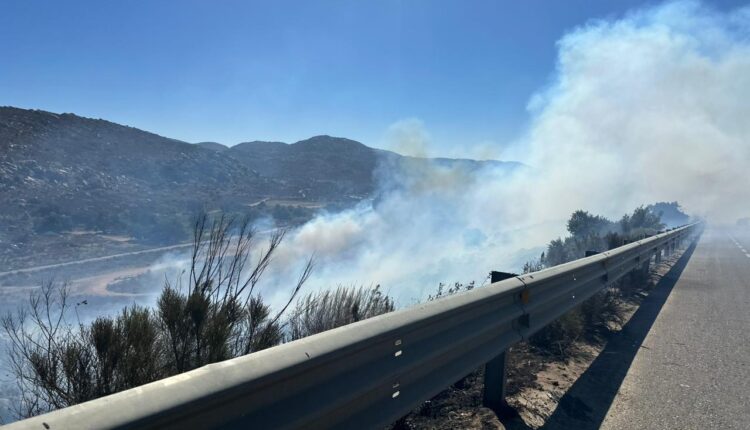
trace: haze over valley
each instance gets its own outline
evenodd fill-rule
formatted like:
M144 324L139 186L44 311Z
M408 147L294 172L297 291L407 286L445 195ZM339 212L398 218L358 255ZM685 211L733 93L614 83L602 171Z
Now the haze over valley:
M0 216L0 284L3 295L23 295L46 280L71 281L79 293L109 297L120 304L132 298L150 297L162 287L164 272L148 269L167 255L177 258L186 252L194 219L200 212L219 212L239 217L249 216L260 231L298 226L318 215L350 209L362 204L371 206L386 183L396 186L392 178L411 170L439 168L472 172L489 167L511 172L522 164L511 162L404 157L394 152L371 148L350 139L319 135L296 143L249 141L228 147L214 142L188 143L103 120L36 110L1 107L0 112L0 199L6 203ZM102 297L94 297L92 303L103 301Z

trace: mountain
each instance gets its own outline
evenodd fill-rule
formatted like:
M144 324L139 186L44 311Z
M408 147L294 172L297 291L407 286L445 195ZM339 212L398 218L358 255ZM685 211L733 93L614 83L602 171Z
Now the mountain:
M26 228L39 233L77 227L125 233L119 227L139 218L154 218L147 213L169 213L193 210L197 199L213 206L220 205L227 199L253 201L279 190L272 179L262 176L235 159L226 157L219 152L106 121L89 119L70 114L60 114L11 108L0 108L0 198L7 204L1 215L5 223L22 230ZM153 220L143 219L143 225ZM19 220L24 220L26 225L19 225Z
M36 259L54 260L57 254L75 250L78 255L87 252L95 255L105 248L170 243L187 239L190 219L200 210L218 210L257 217L272 216L282 223L297 223L308 219L318 207L348 205L373 196L376 188L375 173L381 165L393 165L405 158L395 153L372 148L350 139L327 136L317 136L291 144L279 142L247 142L228 147L215 142L188 143L100 119L0 106L0 200L4 203L0 212L0 270L21 254ZM473 169L492 163L468 160L435 159L440 164L463 163ZM515 167L515 163L500 163L504 167Z
M394 153L371 148L353 140L328 136L317 136L292 144L258 141L241 143L230 148L227 154L266 177L274 178L297 190L300 198L316 200L331 200L344 197L356 199L364 198L372 194L374 189L373 173L381 157L398 156Z

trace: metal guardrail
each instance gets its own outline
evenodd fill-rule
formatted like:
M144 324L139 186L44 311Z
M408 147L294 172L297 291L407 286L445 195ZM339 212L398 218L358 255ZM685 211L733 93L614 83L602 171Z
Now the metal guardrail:
M471 291L369 319L242 357L214 364L125 391L8 425L8 429L199 428L223 427L269 429L304 428L383 428L486 362L485 404L500 412L503 406L505 351L513 344L525 339L600 290L655 257L658 263L663 250L670 254L679 243L696 235L701 225L693 224L656 235L615 249L534 273L512 277Z

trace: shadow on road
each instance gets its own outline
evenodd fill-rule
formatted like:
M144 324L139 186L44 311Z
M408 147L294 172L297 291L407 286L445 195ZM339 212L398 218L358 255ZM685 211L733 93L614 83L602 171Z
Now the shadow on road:
M635 356L640 349L645 338L694 251L697 241L695 241L684 253L667 274L664 275L645 299L621 331L609 339L605 348L590 366L564 395L555 411L542 428L547 429L576 429L580 430L599 429L626 375Z

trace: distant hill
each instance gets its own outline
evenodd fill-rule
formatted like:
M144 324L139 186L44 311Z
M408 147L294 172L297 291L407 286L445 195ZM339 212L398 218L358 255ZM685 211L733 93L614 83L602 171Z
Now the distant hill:
M490 160L486 161L440 158L426 159L402 156L393 152L369 147L359 142L350 139L321 135L291 144L280 142L255 141L240 143L228 149L227 154L262 175L277 180L299 191L299 198L314 200L333 201L344 198L359 200L363 198L372 197L376 187L377 169L397 169L403 166L402 162L408 160L408 167L414 167L424 164L451 167L459 166L468 170L474 170L489 166L505 169L511 169L519 167L521 163Z
M368 147L354 140L328 136L316 136L293 144L277 142L264 142L258 141L241 143L230 148L228 154L260 174L267 177L276 179L293 188L299 190L299 198L317 200L334 200L338 198L360 199L369 196L374 190L373 172L380 158L389 156L398 158L397 154Z
M71 115L0 107L0 197L5 204L0 216L4 220L5 234L33 232L40 233L64 231L73 228L100 230L111 233L126 233L141 237L166 235L171 228L169 222L158 222L162 216L196 210L197 201L213 206L220 206L229 199L251 202L268 195L282 192L283 188L234 159L224 156L219 152L106 121L89 119Z
M0 264L40 237L85 232L123 236L140 243L170 243L187 238L188 220L200 209L275 216L285 222L300 222L312 215L310 207L349 204L373 196L376 186L374 173L380 164L392 165L403 157L394 153L371 148L350 139L327 136L317 136L292 144L277 142L246 142L230 147L214 142L192 144L100 119L0 106L0 202ZM438 159L437 163L467 163L472 168L492 163L513 168L515 163ZM282 202L284 207L275 207L273 201Z

